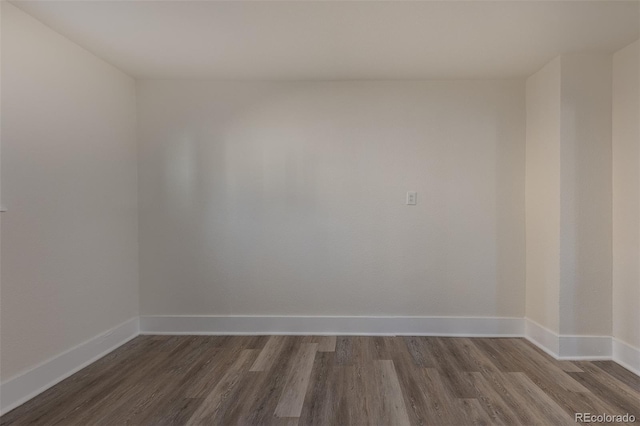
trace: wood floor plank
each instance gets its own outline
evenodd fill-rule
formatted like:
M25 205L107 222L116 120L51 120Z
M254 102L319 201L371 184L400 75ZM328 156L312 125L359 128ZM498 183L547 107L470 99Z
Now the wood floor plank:
M251 366L250 371L266 371L273 365L274 361L279 355L286 340L286 336L271 336L264 346L254 364Z
M547 372L538 366L532 365L523 365L524 372L517 372L525 375L543 392L560 406L568 414L573 415L575 411L578 407L586 408L587 406L591 406L592 409L601 408L602 404L595 399L591 405L585 405L585 403L588 399L588 391L582 391L586 389L580 385L578 392L566 389L566 383L568 379L572 379L568 374L562 371L556 375L556 379ZM507 383L507 391L512 392L514 387L513 383ZM507 377L513 378L512 373L507 373Z
M211 390L232 366L240 355L244 349L236 346L228 348L209 348L203 353L199 363L198 375L190 380L185 390L185 396L189 398L197 398L202 399L206 397Z
M492 424L501 425L512 425L523 424L518 416L513 410L504 400L499 391L489 382L484 374L479 372L472 372L467 374L477 391L478 396L478 400L485 412L489 415ZM489 374L500 374L496 372L490 372Z
M420 379L416 372L414 361L411 355L407 353L403 356L399 356L394 359L394 365L402 391L409 420L412 425L427 425L431 419L427 410L427 405L426 401L431 391L425 385L425 381Z
M575 362L579 367L583 369L584 373L568 373L583 385L589 388L597 396L604 401L615 407L616 412L611 414L621 414L630 413L640 420L640 392L636 391L619 380L605 372L601 369L586 362Z
M245 338L242 342L242 349L263 349L270 337L266 335L258 335L256 336L242 336ZM236 336L229 336L232 337L238 337Z
M467 350L461 343L463 339L455 338L437 338L436 340L444 349L447 354L448 359L447 360L449 366L455 366L456 371L463 372L480 371L480 367L478 365L479 360L474 360L463 351ZM494 367L489 369L493 371ZM488 361L489 365L490 361Z
M199 357L194 359L190 368L185 370L182 376L175 376L175 367L170 367L168 373L162 374L154 373L154 381L160 384L159 389L150 386L146 391L156 390L154 397L147 400L147 407L143 410L139 410L127 420L132 424L165 424L164 418L182 419L180 424L184 424L203 399L186 397L190 388L199 377L206 376L209 371L208 368L211 361L210 356L211 352L220 350L211 339L203 339L198 347ZM179 365L181 361L176 364Z
M279 422L278 418L275 414L275 410L281 396L295 356L301 344L302 337L296 336L283 336L282 348L274 359L272 365L267 371L253 372L253 381L249 383L247 393L235 395L243 403L237 407L237 420L227 422L226 418L221 424L239 423L253 425L271 424Z
M336 364L344 366L347 365L353 365L354 363L353 338L350 336L337 336L336 341Z
M194 360L192 353L198 352L203 340L188 336L184 338L174 338L165 340L166 344L158 347L158 354L152 358L156 363L152 363L152 370L147 366L128 377L129 384L117 398L109 400L109 404L101 404L97 406L98 410L91 415L96 419L95 424L99 425L124 424L139 424L169 394L173 391L174 387L180 387L180 380L184 377L189 375L190 370L196 367L195 363L191 362L184 364L185 359ZM153 371L151 376L143 373ZM171 383L175 386L166 386L166 383ZM176 375L177 370L181 373Z
M498 367L493 363L487 355L472 343L471 339L467 338L454 338L450 340L450 344L453 351L459 355L460 359L464 360L464 371L473 372L495 373L500 371Z
M571 425L575 423L573 417L569 416L552 398L541 389L524 373L506 373L515 379L511 382L516 385L513 388L522 393L528 395L529 404L542 416L544 416L545 420L551 424L558 425Z
M617 392L621 392L635 397L640 401L640 390L628 385L621 380L605 371L593 362L581 361L576 361L575 364L581 368L582 372L600 380L602 382L612 386L613 390ZM582 376L585 374L575 373L570 373L571 376L575 375Z
M422 368L434 368L437 366L437 362L425 338L417 336L404 337L405 344L414 361L416 366Z
M226 372L222 378L205 398L200 406L187 421L187 425L210 424L215 418L222 404L229 396L233 388L237 385L239 380L242 375L255 360L256 356L256 350L248 349L243 349L236 360Z
M393 361L397 359L404 358L408 353L408 349L404 340L402 337L392 336L382 336L379 341L378 350L378 359L385 360L391 360Z
M392 346L388 343L390 339L393 339L393 337L379 336L373 336L369 339L364 339L369 341L370 351L371 357L376 360L393 360L393 351Z
M188 336L189 338L185 340L187 343L184 352L184 356L174 359L176 360L169 365L169 374L179 377L183 377L194 365L201 356L203 352L207 352L210 348L210 347L206 339L200 339L195 336Z
M483 409L481 405L477 399L469 398L463 398L456 401L456 405L463 414L464 412L465 420L464 424L469 425L478 425L487 426L493 423L488 415Z
M353 355L357 363L369 363L374 360L378 358L378 352L379 342L377 346L376 343L377 336L350 336L351 341L352 339Z
M616 413L620 411L613 405L603 400L591 392L581 393L564 394L561 399L556 393L549 394L559 406L563 408L568 415L574 417L576 413Z
M318 347L318 343L303 343L299 349L290 368L283 392L275 411L276 416L283 418L292 417L299 417L301 413L304 400L315 358Z
M427 369L415 369L411 355L406 354L393 360L404 398L409 420L412 425L459 425L463 420L456 405L457 398L450 394L437 369L433 368Z
M604 371L608 374L626 385L630 388L637 392L640 392L640 377L636 375L624 367L618 364L613 361L597 361L589 363L592 365L599 368Z
M501 372L522 372L522 361L518 358L516 354L511 351L505 350L503 346L500 343L505 339L495 338L473 338L472 343L482 351Z
M435 337L428 340L432 348L432 350L437 362L437 368L443 381L447 386L451 394L458 398L473 398L477 397L475 389L466 376L462 374L465 370L463 359L459 354L456 354L456 349L448 343L446 338L441 338Z
M402 392L393 361L389 360L378 360L373 362L374 369L373 376L376 380L376 386L379 396L376 417L376 423L384 425L409 425L410 423Z
M336 342L337 339L336 336L321 336L321 337L317 339L320 341L316 342L319 344L318 351L321 352L335 352Z
M344 391L343 387L344 367L335 365L335 357L334 353L326 352L318 352L315 358L308 388L300 417L300 424L310 426L315 425L338 424L337 419L339 415L341 404L343 400Z
M251 424L245 419L250 416L251 411L250 407L257 403L262 395L262 391L265 387L265 380L269 374L265 372L253 372L247 371L239 380L237 385L232 391L229 396L225 401L225 406L218 411L215 419L212 424L228 425L243 424Z
M510 425L572 425L575 412L619 414L630 413L640 418L640 378L617 364L605 361L557 361L523 339L366 336L139 336L96 362L0 418L0 426L29 425L63 426L112 425L341 425Z
M96 419L92 424L99 426L109 426L115 424L140 424L140 418L144 418L152 409L156 402L163 398L166 388L158 383L151 383L147 381L141 381L131 386L127 392L123 394L121 398L116 401L114 405L106 404L97 413L93 415Z
M335 336L308 336L303 339L303 343L318 343L318 352L335 352L337 337Z
M298 426L299 424L299 418L297 417L292 417L288 418L281 418L273 419L273 420L270 424L274 426Z
M526 373L537 385L545 390L560 389L569 393L576 392L589 392L586 388L559 367L549 355L532 350L530 344L523 339L499 339L498 345L503 351L512 353L517 361L520 365L520 371Z
M87 395L74 400L72 408L58 411L52 422L61 424L70 423L72 419L79 424L106 422L109 417L120 417L128 406L138 406L147 403L144 399L155 386L151 377L156 374L161 375L167 370L167 366L177 357L183 356L188 347L188 340L169 339L156 347L153 352L147 353L140 357L140 362L136 363L135 367L125 366L124 371L118 373L116 381L106 380L109 385L99 385L92 389L88 389ZM144 387L146 383L152 383L145 391Z
M341 371L344 375L345 391L344 397L346 401L346 408L338 417L339 424L344 425L373 424L374 420L371 409L373 405L372 396L368 394L367 385L367 369L364 365L354 364L356 365L343 367Z
M93 398L100 399L104 393L117 389L129 372L134 371L145 363L147 353L146 348L153 345L145 336L140 336L77 373L73 375L16 409L0 417L0 424L10 424L15 423L19 420L27 424L37 424L41 422L56 421L68 411L74 410L80 411L90 403L87 402ZM66 396L62 400L61 395Z
M530 396L516 389L514 385L512 373L480 373L484 378L489 386L500 398L512 413L517 417L518 421L512 424L532 425L533 424L544 424L545 419L540 417L538 412L532 407L529 400Z
M185 425L194 412L203 403L202 399L196 398L185 398L181 399L177 399L169 402L150 414L147 419L139 423L140 425L159 426L166 426Z
M460 425L464 424L464 415L456 405L457 399L451 392L442 377L439 370L435 368L421 369L422 375L422 379L425 383L424 385L427 390L426 406L428 425Z

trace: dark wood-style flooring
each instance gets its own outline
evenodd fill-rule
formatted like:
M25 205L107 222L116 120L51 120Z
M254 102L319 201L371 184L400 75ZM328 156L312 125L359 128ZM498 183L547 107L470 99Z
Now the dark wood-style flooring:
M640 378L613 362L578 362L556 361L525 340L514 338L375 337L342 336L140 336L1 418L0 425L34 424L45 425L342 425L427 425L526 424L553 425L574 424L574 412L620 414L631 413L640 420Z

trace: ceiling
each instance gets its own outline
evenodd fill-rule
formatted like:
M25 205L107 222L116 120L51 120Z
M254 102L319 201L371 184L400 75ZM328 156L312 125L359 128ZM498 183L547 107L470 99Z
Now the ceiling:
M305 1L63 1L16 1L12 3L77 43L131 75L141 78L186 78L279 80L492 78L519 77L531 75L559 53L594 52L613 52L639 38L640 11L638 1Z

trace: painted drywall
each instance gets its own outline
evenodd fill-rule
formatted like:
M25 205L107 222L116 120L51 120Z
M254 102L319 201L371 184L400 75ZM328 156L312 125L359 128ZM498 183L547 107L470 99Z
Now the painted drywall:
M611 247L612 242L611 193L611 88L612 74L611 55L601 54L575 55L560 55L527 80L526 197L526 264L526 313L528 318L560 335L611 335Z
M141 280L141 315L399 315L524 316L524 81L340 82L254 83L142 80L138 82ZM418 191L418 205L405 206L406 191Z
M1 340L2 326L2 306L1 302L2 296L2 256L1 252L2 244L2 220L3 212L0 212L0 338ZM2 57L2 12L3 10L0 4L0 120L2 116ZM2 150L2 137L3 133L0 121L0 210L5 210L2 196L2 158L1 154ZM1 345L0 348L0 370L2 365L2 358ZM0 384L1 382L1 373L0 371ZM2 405L0 400L0 407ZM2 343L0 339L0 345Z
M527 79L526 86L526 283L526 317L555 332L559 332L560 245L560 152L561 130L561 61L559 57L549 63L542 69Z
M561 56L561 163L560 275L560 324L559 331L561 335L611 335L612 225L611 201L612 197L611 110L612 100L612 56L607 54L574 54Z
M134 80L53 31L7 2L2 2L2 201L9 208L2 218L1 376L4 381L129 319L138 315L136 117Z
M640 40L614 54L613 59L613 337L640 349L640 171L640 46Z

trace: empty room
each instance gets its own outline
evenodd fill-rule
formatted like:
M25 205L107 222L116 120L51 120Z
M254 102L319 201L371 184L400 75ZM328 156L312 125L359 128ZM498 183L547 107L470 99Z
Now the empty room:
M640 1L274 0L2 0L0 8L0 425L523 425L640 424Z

